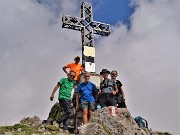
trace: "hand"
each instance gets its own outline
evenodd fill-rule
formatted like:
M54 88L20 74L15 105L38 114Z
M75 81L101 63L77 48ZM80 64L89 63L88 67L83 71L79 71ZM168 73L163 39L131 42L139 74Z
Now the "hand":
M112 91L111 93L112 95L116 95L116 91Z

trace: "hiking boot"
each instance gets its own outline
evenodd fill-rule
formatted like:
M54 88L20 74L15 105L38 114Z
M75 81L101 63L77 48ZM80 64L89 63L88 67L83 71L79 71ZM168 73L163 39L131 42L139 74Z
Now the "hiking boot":
M63 123L61 122L63 121L56 120L55 122L59 124Z
M63 128L63 123L61 123L60 125L59 123L59 128Z

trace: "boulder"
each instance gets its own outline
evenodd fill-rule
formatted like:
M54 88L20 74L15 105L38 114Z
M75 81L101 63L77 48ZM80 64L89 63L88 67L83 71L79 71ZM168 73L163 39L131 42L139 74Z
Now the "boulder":
M112 108L108 107L104 107L104 108L96 110L93 116L88 124L84 125L79 129L81 135L85 134L92 135L98 134L99 135L157 135L156 133L149 129L145 128L139 128L139 127L131 115L129 111L125 108L115 108L114 112L113 113Z

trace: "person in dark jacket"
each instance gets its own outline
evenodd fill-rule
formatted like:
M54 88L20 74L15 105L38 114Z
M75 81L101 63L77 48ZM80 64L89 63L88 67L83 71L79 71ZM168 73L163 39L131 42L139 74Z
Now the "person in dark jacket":
M110 76L111 74L111 80L113 80L117 85L118 89L118 93L116 93L115 101L116 101L118 109L119 108L127 108L126 105L125 100L125 96L124 92L122 88L122 83L118 80L116 79L118 75L118 72L116 70L112 70Z
M118 89L116 83L112 80L108 78L108 76L110 73L111 72L106 69L104 69L100 72L100 76L101 74L104 80L100 83L100 95L99 99L100 105L102 108L106 106L116 106L115 97L115 96L118 92Z

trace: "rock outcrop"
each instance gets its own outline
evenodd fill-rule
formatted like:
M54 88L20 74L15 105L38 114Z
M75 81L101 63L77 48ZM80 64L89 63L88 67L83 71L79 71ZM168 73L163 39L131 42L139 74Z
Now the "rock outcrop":
M79 134L82 135L170 135L169 133L165 132L166 133L158 132L153 132L152 130L145 128L139 128L139 127L134 120L131 115L129 111L125 108L117 109L113 111L107 107L101 109L99 109L95 111L93 116L89 123L80 127L79 128ZM60 126L55 122L54 121L53 125L43 124L39 117L35 116L33 117L27 117L22 119L19 123L12 126L1 126L0 129L0 135L74 135L73 130L70 131L64 130L58 127Z
M95 111L94 115L91 120L91 122L86 125L82 126L80 130L80 134L84 134L93 135L97 134L100 135L157 135L156 133L149 129L145 128L139 128L135 121L132 117L129 111L125 108L117 109L113 117L112 111L108 109L110 108L103 108Z

